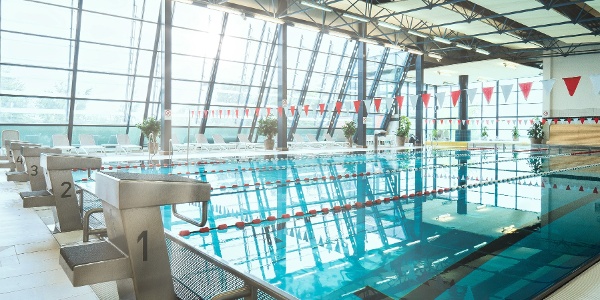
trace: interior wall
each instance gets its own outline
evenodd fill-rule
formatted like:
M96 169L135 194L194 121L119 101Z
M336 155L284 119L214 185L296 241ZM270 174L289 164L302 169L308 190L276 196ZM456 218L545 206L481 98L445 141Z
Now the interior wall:
M590 54L573 56L545 58L543 61L543 79L555 79L556 81L550 94L544 94L543 113L543 118L549 118L595 116L600 116L600 95L594 93L592 84L589 76L593 74L600 74L600 54ZM581 76L579 84L573 96L569 95L565 84L562 78L576 76Z

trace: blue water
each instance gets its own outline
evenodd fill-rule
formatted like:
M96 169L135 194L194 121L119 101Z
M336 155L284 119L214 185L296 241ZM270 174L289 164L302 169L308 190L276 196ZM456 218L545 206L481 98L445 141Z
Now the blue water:
M159 168L119 169L126 172L177 173L209 182L214 188L211 196L208 227L213 228L209 233L194 233L185 238L191 245L225 259L234 266L250 273L302 299L364 299L372 296L413 299L529 299L547 289L582 265L600 255L600 197L594 190L600 180L589 166L600 162L600 158L592 156L572 156L551 151L529 152L478 151L394 152L373 154L290 157L285 156L224 161L217 164L188 165ZM171 216L165 208L165 227L175 232L198 229ZM382 204L333 212L333 207L380 199ZM199 218L199 211L195 205L179 208L186 215ZM330 213L293 217L296 212L321 211L322 207L331 209ZM255 219L264 220L258 225L246 225L242 230L232 225L240 221L249 222ZM225 230L216 230L219 224L231 225ZM428 191L428 195L411 197L414 193ZM277 221L265 221L269 215L279 217ZM292 215L290 219L279 219L284 213ZM452 189L438 195L445 188Z

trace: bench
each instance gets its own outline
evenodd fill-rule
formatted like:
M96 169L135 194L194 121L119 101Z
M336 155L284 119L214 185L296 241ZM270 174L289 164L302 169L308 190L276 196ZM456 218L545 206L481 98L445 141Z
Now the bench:
M559 145L570 145L593 146L600 146L600 124L551 124L549 128L549 138L546 144Z

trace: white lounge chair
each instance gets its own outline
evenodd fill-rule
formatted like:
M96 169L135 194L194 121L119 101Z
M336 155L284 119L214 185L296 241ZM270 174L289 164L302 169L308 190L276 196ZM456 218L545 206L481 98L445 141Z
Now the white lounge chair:
M324 141L319 141L317 140L315 135L313 134L306 134L306 137L309 142L310 143L316 145L320 147L324 147L333 146L334 144L334 142Z
M216 150L221 150L223 149L222 145L218 145L209 143L208 140L204 134L202 134L198 133L197 135L196 133L197 148L209 150L218 149Z
M116 152L123 151L125 155L126 154L130 151L141 151L142 147L138 145L132 144L128 135L126 134L117 134L117 141Z
M172 135L171 140L172 151L183 151L187 150L187 144L183 144L181 143L176 135ZM192 148L192 149L196 146L192 143L190 143L190 148Z
M82 150L85 154L89 154L91 152L100 152L105 154L106 150L104 146L98 145L97 145L93 136L94 135L86 134L80 134L79 137L80 145L79 149Z
M318 142L313 142L307 141L299 134L297 133L295 133L293 134L294 140L293 144L300 147L322 147L323 145L317 141Z
M329 133L325 133L324 137L326 142L331 142L335 143L332 145L337 146L344 146L344 147L349 145L350 144L346 141L336 141Z
M239 145L240 149L242 147L246 149L256 149L256 143L253 143L249 140L247 135L243 134L238 134Z
M15 130L3 130L1 134L1 137L2 143L0 146L2 147L2 151L0 159L4 160L8 159L8 157L10 150L5 145L5 140L19 140L19 131Z
M73 152L78 153L77 148L73 146L71 146L71 144L67 136L68 135L60 134L54 134L56 135L52 135L52 137L53 147L56 148L60 149L64 152L70 153Z
M221 147L223 150L233 149L237 148L237 145L232 143L228 143L224 141L223 137L219 134L214 134L213 137L213 145Z

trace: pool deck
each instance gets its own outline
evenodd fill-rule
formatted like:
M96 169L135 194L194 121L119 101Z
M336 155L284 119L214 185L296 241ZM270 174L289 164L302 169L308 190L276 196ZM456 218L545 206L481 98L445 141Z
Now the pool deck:
M21 199L17 192L29 190L29 183L6 182L5 168L0 173L0 228L4 229L0 233L0 299L118 299L114 282L74 288L58 263L60 245L81 241L82 231L53 234L47 225L53 222L51 210L46 208L39 209L23 208ZM592 267L547 298L552 300L597 299L600 294L600 287L597 283L600 278L600 263ZM195 160L207 158L217 158L277 154L319 154L349 152L350 148L326 148L312 149L296 149L286 152L257 150L227 151L215 151L190 154L189 158ZM137 154L128 155L100 155L105 162L140 160L148 160L148 154ZM182 160L189 159L186 152L173 154L173 159ZM157 156L152 159L166 159L170 156ZM401 148L380 147L380 150ZM352 151L365 151L355 147Z

